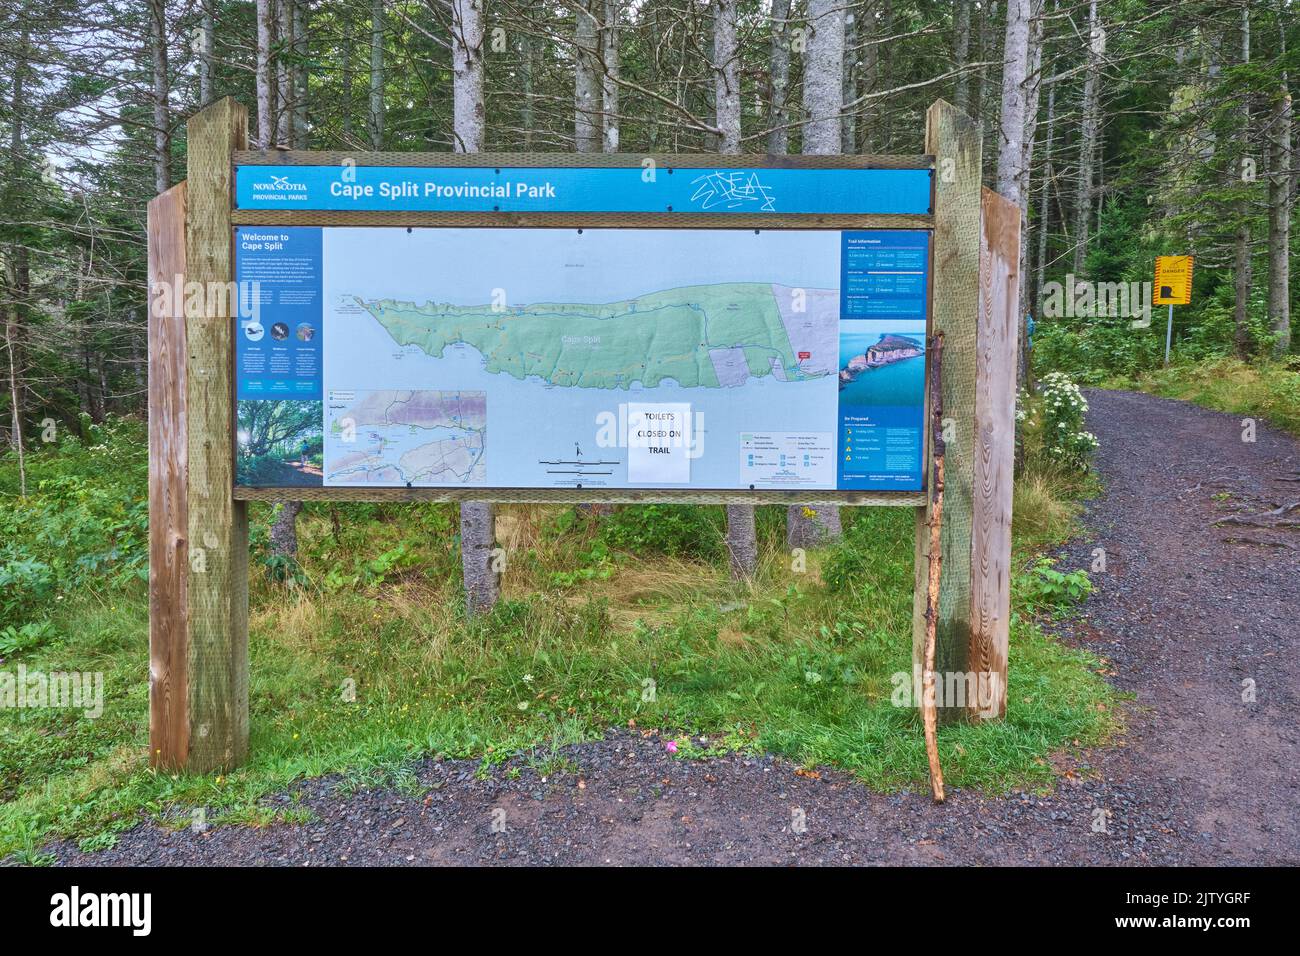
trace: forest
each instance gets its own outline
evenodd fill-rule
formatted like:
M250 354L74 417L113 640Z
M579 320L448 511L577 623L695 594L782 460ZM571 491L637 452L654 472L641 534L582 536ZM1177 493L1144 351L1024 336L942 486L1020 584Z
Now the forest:
M253 760L232 774L170 777L148 768L147 202L185 178L188 117L227 96L249 108L251 148L364 152L893 155L924 154L926 109L943 98L980 122L984 183L1022 210L1009 719L946 729L939 742L948 781L981 794L1040 793L1063 777L1058 756L1111 745L1124 734L1128 693L1112 684L1124 649L1060 637L1108 571L1078 543L1086 504L1107 492L1104 470L1192 427L1107 403L1110 431L1096 427L1095 397L1144 392L1227 413L1261 427L1300 437L1300 357L1292 330L1295 199L1300 188L1290 84L1300 71L1300 31L1293 0L41 0L0 0L0 435L0 665L103 671L108 705L95 721L0 708L0 858L48 864L56 838L80 853L111 851L140 818L179 829L195 806L228 824L309 823L317 811L268 799L296 781L336 773L350 789L380 786L428 801L432 788L412 760L465 760L474 780L493 773L585 783L565 748L616 730L678 762L741 756L839 768L878 791L916 790L928 772L915 714L892 699L911 658L914 523L906 509L660 505L584 506L293 502L249 507ZM319 479L323 440L303 402L241 412L239 472L293 486ZM1191 303L1166 310L1150 306L1155 258L1194 255ZM1289 560L1286 502L1259 500L1260 516L1222 490L1205 507L1241 506L1239 521L1281 536L1252 543ZM497 547L509 560L484 578L485 554ZM1143 862L1181 862L1156 852L1128 843Z
M1025 209L1023 306L1040 319L1037 363L1091 379L1143 373L1161 364L1163 328L1131 335L1126 317L1044 317L1038 307L1045 284L1068 277L1109 282L1149 281L1155 254L1187 252L1197 255L1194 304L1175 315L1175 353L1183 357L1285 355L1289 351L1293 198L1300 174L1293 160L1289 82L1298 45L1294 12L1289 2L1142 2L1138 0L791 3L606 2L591 4L491 2L464 5L438 2L92 2L7 0L0 24L0 126L6 143L0 226L5 385L0 426L13 449L47 416L70 428L141 410L145 369L144 207L149 198L184 177L185 118L216 98L231 95L255 112L256 145L329 150L921 153L924 109L941 96L983 121L987 182ZM481 139L458 142L453 120L453 76L459 68L481 72L481 102L470 105Z

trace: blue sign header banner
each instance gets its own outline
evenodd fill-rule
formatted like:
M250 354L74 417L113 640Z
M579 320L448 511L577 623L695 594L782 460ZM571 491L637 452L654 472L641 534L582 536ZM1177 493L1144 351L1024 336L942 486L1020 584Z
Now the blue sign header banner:
M243 210L309 211L314 210L575 213L844 214L928 214L931 210L931 169L654 168L630 167L425 167L240 165L236 171L236 208Z

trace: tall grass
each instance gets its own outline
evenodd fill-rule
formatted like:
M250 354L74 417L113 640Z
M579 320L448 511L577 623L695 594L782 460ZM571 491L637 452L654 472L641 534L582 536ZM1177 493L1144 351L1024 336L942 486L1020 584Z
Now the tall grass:
M914 521L910 510L860 509L847 512L844 541L797 562L782 548L782 508L759 508L760 570L752 582L733 583L711 535L720 527L720 509L628 508L600 520L568 506L503 507L497 534L509 548L502 600L491 614L472 620L464 616L454 512L448 505L315 504L300 517L300 568L284 582L269 572L264 548L271 507L254 506L251 605L251 760L229 775L167 775L147 768L147 603L144 583L135 576L89 578L26 613L43 622L45 637L1 665L50 670L102 670L108 687L105 715L94 722L67 712L0 710L0 852L33 853L50 836L74 836L100 847L143 813L182 825L195 805L217 819L264 821L260 798L303 777L337 772L353 782L410 781L409 761L433 752L478 759L486 766L511 758L546 761L553 745L601 736L613 727L700 739L725 748L770 749L802 762L842 767L876 788L921 787L927 764L916 714L891 702L895 674L910 673ZM1013 622L1008 719L944 729L939 743L950 783L996 791L1050 784L1052 752L1104 742L1115 729L1111 696L1095 660L1044 635L1026 613ZM1061 481L1039 475L1020 480L1016 531L1022 547L1066 534L1070 521ZM40 553L39 535L29 529L21 545ZM0 497L0 516L20 505ZM86 482L107 481L87 466ZM70 447L63 467L82 453Z
M1259 362L1251 365L1234 358L1218 358L1194 364L1179 364L1128 378L1113 379L1106 383L1107 387L1134 388L1164 397L1185 400L1216 410L1262 418L1300 438L1300 356L1285 362Z

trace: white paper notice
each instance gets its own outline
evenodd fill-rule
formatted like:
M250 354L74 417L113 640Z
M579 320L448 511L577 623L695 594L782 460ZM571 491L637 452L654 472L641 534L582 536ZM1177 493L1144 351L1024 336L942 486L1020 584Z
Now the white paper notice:
M691 420L690 403L628 403L628 482L633 485L659 483L687 484L690 480L690 463L688 441Z

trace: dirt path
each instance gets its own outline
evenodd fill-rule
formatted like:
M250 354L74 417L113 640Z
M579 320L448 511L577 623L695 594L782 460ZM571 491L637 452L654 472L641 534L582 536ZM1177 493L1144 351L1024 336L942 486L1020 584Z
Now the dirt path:
M1107 494L1088 511L1089 537L1071 545L1062 567L1088 567L1096 548L1104 548L1108 565L1075 631L1081 643L1114 663L1116 685L1138 696L1125 746L1094 755L1088 779L1067 779L1048 797L985 798L958 790L942 808L920 795L878 795L840 774L800 777L789 762L736 757L697 763L668 758L659 741L623 735L568 749L569 772L547 782L527 769L478 781L475 764L427 762L417 775L433 791L422 800L379 788L341 797L327 780L306 783L301 798L319 820L256 830L228 826L197 835L144 825L122 836L118 848L88 857L61 846L60 860L79 863L300 864L554 863L571 864L1127 863L1226 864L1300 863L1300 708L1300 528L1215 527L1215 520L1234 514L1251 515L1300 499L1300 483L1274 480L1300 475L1300 447L1285 435L1259 427L1255 443L1243 442L1240 419L1134 393L1090 393ZM1108 813L1106 833L1093 832L1099 810Z
M277 486L320 486L323 474L320 468L312 464L305 464L296 459L275 461L273 474L267 475L261 475L261 481L268 483L273 482Z

